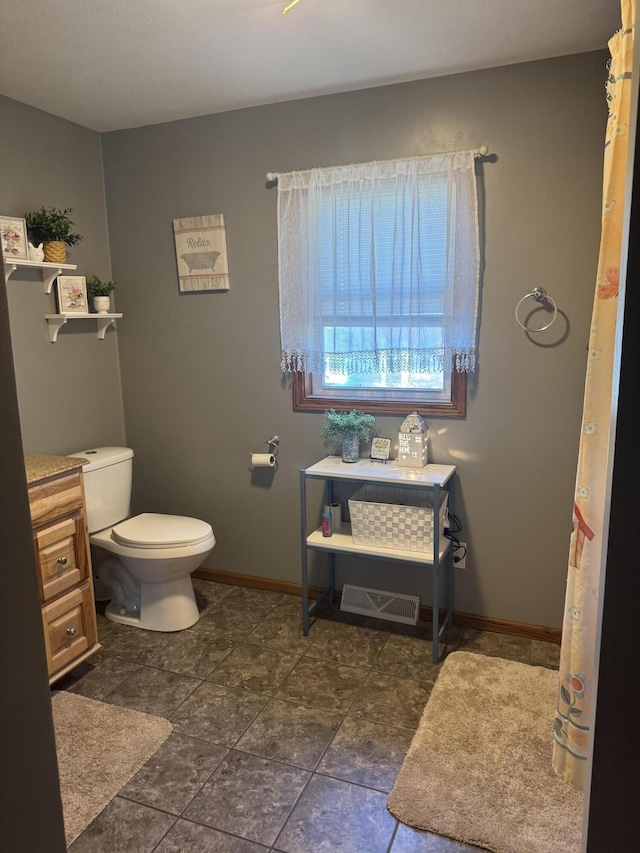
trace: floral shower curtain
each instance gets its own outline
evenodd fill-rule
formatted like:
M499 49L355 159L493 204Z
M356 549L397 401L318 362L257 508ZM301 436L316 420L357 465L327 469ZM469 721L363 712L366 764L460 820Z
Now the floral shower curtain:
M560 679L554 726L553 767L559 776L577 788L584 790L587 773L587 764L595 711L594 663L601 564L602 537L606 535L605 518L608 442L612 395L612 382L625 190L635 9L635 0L621 0L622 28L609 42L611 57L607 89L609 113L605 143L604 164L602 232L591 328L575 498L560 663Z

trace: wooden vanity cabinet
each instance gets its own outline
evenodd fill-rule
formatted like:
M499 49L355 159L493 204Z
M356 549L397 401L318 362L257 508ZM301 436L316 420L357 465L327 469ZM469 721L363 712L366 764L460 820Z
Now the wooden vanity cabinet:
M38 575L49 678L51 684L98 650L96 616L82 477L81 470L32 486L29 490L29 498Z

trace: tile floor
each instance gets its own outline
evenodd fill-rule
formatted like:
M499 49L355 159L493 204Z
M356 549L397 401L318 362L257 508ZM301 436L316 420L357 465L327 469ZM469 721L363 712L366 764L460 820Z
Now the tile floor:
M171 719L174 733L70 847L71 853L276 853L460 853L479 850L398 824L386 809L386 800L439 671L431 662L430 626L424 622L414 628L333 611L314 621L308 639L301 635L299 598L198 580L194 582L203 617L192 629L173 634L162 634L114 624L99 615L101 650L54 687ZM456 647L550 667L558 666L558 646L509 636L457 629L444 653Z

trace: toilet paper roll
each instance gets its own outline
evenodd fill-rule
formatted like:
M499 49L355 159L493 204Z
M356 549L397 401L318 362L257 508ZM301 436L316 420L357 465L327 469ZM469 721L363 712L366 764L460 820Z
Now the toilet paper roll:
M342 523L341 508L340 503L331 503L330 508L332 519L332 531L335 532L340 529Z
M253 468L268 467L275 467L275 455L266 453L251 453L251 464Z

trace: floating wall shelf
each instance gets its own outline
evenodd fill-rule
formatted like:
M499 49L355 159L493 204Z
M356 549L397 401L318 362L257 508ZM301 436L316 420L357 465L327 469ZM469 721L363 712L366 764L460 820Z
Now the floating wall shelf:
M54 344L57 340L59 329L69 320L81 320L92 319L97 322L98 336L99 340L104 340L107 329L111 324L115 324L115 320L123 317L122 313L99 314L81 313L73 313L69 314L52 314L44 315L48 325L50 342Z
M37 269L41 271L44 288L46 295L51 293L54 280L65 271L77 269L77 265L65 264L59 264L21 260L17 260L9 261L4 258L4 265L5 279L8 281L10 277L18 268L33 269Z

